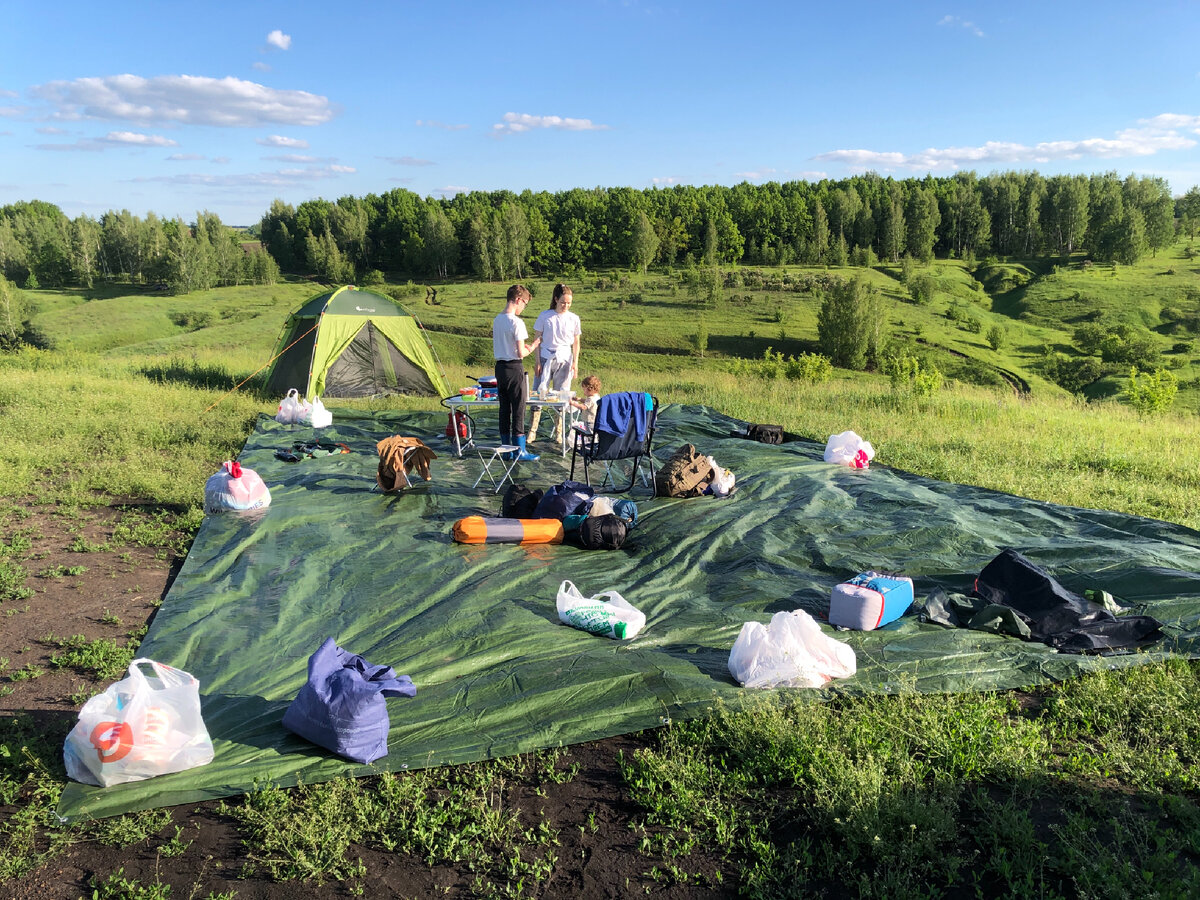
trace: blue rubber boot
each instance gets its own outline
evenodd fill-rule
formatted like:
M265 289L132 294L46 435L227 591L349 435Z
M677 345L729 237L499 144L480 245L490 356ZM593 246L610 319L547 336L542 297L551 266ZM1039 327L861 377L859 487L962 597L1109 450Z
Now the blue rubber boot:
M503 432L501 434L501 445L511 446L515 444L511 433ZM501 458L507 461L512 460L515 455L513 452L500 453Z
M540 460L540 455L530 453L526 448L526 438L523 434L516 438L516 442L519 450L515 458L519 461L530 462Z

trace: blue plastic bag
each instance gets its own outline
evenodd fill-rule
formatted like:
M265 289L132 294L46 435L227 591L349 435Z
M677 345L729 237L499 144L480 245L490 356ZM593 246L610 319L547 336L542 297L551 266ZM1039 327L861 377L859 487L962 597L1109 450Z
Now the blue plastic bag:
M623 520L630 529L636 526L638 519L638 512L636 504L631 499L624 498L613 501L613 513Z
M561 520L568 515L588 513L596 491L589 485L568 480L558 485L553 486L544 493L535 510L533 518L552 518Z
M376 666L336 645L335 640L330 636L310 658L308 664L308 680L284 715L282 723L285 728L310 741L356 762L369 763L388 754L387 738L390 725L385 696L415 696L416 689L408 675L397 676L390 666Z

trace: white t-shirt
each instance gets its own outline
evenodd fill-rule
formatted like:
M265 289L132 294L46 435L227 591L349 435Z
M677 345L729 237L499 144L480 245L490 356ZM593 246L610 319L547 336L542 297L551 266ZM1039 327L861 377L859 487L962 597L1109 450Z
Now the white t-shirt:
M528 339L528 334L525 324L521 318L514 313L500 313L493 321L493 351L495 360L520 360L521 356L518 341L523 342Z
M541 355L543 359L555 358L561 361L571 360L575 337L581 334L581 322L577 315L569 311L561 314L552 311L543 324L541 331L543 337Z
M534 334L543 334L545 323L548 317L554 317L557 313L553 308L549 308L540 312L535 321L533 328ZM543 341L543 350L544 348L544 339Z

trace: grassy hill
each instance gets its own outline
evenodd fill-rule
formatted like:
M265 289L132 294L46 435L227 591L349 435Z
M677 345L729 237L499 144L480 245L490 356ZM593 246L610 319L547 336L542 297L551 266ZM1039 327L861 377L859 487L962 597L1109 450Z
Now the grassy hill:
M416 873L471 873L509 886L508 896L537 896L551 872L573 872L594 858L621 861L640 890L764 896L1195 896L1200 883L1198 666L1179 661L1100 673L1042 691L990 695L865 697L764 708L665 728L597 749L562 749L549 755L283 791L270 786L233 803L139 813L96 824L62 825L52 814L62 783L62 738L81 699L103 687L134 653L146 624L104 611L79 616L79 647L108 653L106 668L74 666L55 719L0 715L0 889L21 896L79 896L84 875L72 874L81 848L103 843L86 874L97 896L202 896L217 870L242 873L255 896L283 896L334 880L340 893L364 893L380 868L409 864ZM582 373L599 373L607 390L647 389L666 402L700 404L819 439L852 427L876 446L878 462L929 476L1066 504L1136 513L1200 528L1200 470L1192 460L1199 392L1178 322L1196 311L1197 274L1179 246L1159 260L1115 272L1074 262L935 262L929 302L914 302L897 268L732 270L716 303L701 303L680 275L600 273L575 281L575 308L584 322ZM113 285L89 292L33 292L37 325L57 349L0 354L0 565L0 607L6 622L0 688L10 699L45 695L66 638L47 637L25 599L48 584L92 577L91 592L119 573L133 596L143 595L138 548L180 552L199 523L204 479L241 448L258 412L272 412L278 400L255 387L287 314L317 290L300 281L171 297ZM931 396L918 396L878 374L837 370L825 384L788 381L758 363L768 347L790 355L815 350L820 280L856 274L880 289L897 350L916 352L958 379ZM1039 375L1045 349L1078 356L1073 335L1079 323L1104 320L1139 328L1172 361L1183 383L1174 411L1149 419L1114 401L1087 402ZM420 287L404 301L426 323L453 387L491 369L490 326L505 286L462 281L439 286L435 305ZM90 518L98 507L121 521L112 574L92 559L108 546ZM585 788L565 796L577 819L547 817L545 796L569 789L583 767ZM356 401L367 408L436 408L436 398ZM384 821L407 841L383 851L371 842ZM52 534L65 565L51 568L40 552ZM984 338L993 324L1006 332L998 350ZM546 304L551 284L538 279L536 309ZM594 776L602 764L613 774L599 789Z

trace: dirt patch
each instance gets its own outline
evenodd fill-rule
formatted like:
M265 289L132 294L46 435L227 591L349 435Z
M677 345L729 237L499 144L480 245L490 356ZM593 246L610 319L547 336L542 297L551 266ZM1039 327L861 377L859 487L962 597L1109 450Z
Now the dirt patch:
M115 544L114 535L131 514L127 508L58 509L30 504L5 518L1 537L24 548L6 557L27 569L28 598L0 601L0 657L10 660L0 679L0 716L27 715L39 732L60 741L72 727L83 698L104 688L108 681L52 663L58 640L77 635L124 645L150 623L183 559L178 554L150 547ZM247 850L235 818L222 812L219 802L174 807L149 838L126 846L109 846L83 836L18 882L0 883L0 895L18 900L70 900L91 895L96 881L122 871L121 877L144 885L169 885L171 898L202 898L222 894L245 898L286 898L364 895L377 897L476 896L476 874L465 867L430 865L415 856L366 847L351 848L365 865L365 876L344 884L276 883L262 876L246 876ZM618 759L654 742L652 734L619 737L569 748L559 767L578 766L578 774L565 783L515 785L506 802L529 828L543 821L559 835L553 850L558 860L549 879L524 896L590 898L642 895L690 898L730 896L736 892L719 848L687 857L689 884L662 877L664 861L639 851L638 809L628 796ZM15 807L0 807L0 822L15 815Z

